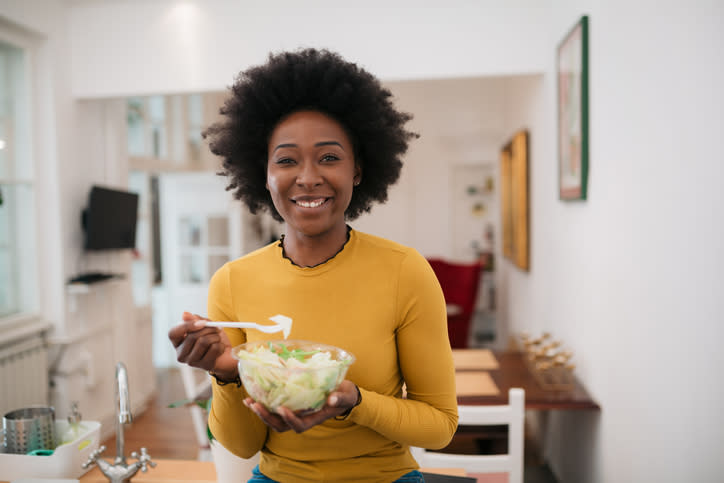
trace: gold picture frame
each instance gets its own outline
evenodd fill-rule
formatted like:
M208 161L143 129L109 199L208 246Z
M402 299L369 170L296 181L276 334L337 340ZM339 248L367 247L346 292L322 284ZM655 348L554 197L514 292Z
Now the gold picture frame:
M529 137L527 130L522 130L515 133L509 142L502 148L500 156L500 180L502 235L502 246L503 256L509 259L520 269L528 271L530 266L529 245L529 153L528 149Z

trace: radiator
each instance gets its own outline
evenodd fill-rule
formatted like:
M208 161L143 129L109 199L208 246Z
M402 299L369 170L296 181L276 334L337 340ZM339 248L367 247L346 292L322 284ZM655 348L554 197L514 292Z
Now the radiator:
M0 347L0 416L12 410L34 405L48 405L48 382L47 349L43 337L39 335L34 335Z

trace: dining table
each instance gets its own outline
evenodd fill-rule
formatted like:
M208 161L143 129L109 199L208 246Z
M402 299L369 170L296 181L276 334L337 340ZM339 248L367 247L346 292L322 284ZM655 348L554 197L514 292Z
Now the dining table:
M600 407L587 391L583 384L572 373L565 388L544 387L526 362L524 353L513 350L494 350L483 348L453 349L458 406L484 406L507 405L511 387L524 389L525 410L534 410L543 416L551 410L577 410L600 411ZM460 425L447 449L454 453L476 454L482 448L491 453L506 452L508 426L492 426ZM544 441L539 441L538 454L545 454ZM526 411L526 419L537 416Z
M542 386L531 371L524 358L525 354L518 351L477 348L452 349L456 373L457 399L459 405L503 405L508 403L508 389L513 388L522 388L525 392L525 408L535 410L588 410L599 411L600 407L587 391L585 387L575 375L571 375L570 386L562 389L551 389Z

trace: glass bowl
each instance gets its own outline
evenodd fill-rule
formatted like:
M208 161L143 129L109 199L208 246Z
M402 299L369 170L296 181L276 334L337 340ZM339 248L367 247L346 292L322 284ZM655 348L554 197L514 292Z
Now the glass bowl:
M266 407L270 412L277 412L278 407L283 406L295 412L306 413L317 411L323 407L329 394L335 390L344 379L349 367L355 360L354 356L341 348L320 343L300 340L251 341L232 348L232 355L237 359L240 378L249 396Z

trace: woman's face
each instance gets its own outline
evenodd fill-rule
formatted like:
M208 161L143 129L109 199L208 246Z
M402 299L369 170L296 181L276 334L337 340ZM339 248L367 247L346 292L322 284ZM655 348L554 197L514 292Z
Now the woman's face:
M345 212L351 200L354 184L359 181L360 171L355 162L351 141L340 124L332 118L317 111L300 111L283 118L273 130L268 145L267 186L275 207L290 229L300 235L313 237L327 234L345 227Z

